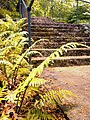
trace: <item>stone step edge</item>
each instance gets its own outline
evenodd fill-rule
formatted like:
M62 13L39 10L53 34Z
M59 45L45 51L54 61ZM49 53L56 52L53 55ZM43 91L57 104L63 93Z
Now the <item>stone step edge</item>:
M78 50L82 51L83 49L83 51L90 50L90 46L89 48L76 48L66 49L69 51L78 51ZM59 49L57 49L31 49L34 51L55 51Z
M90 59L90 56L65 56L67 57L63 56L61 57L57 57L53 59L56 60L70 60L83 59ZM34 61L41 61L46 59L48 57L32 57L31 60Z

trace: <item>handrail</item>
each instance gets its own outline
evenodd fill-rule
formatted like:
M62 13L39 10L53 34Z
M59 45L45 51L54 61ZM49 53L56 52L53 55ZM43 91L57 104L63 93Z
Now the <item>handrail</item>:
M31 11L31 8L34 2L34 0L31 0L30 4L28 5L30 6L27 6L24 0L20 0L21 4L23 3L24 6L26 10Z
M31 1L28 7L27 8L28 11L31 11L31 8L34 2L34 0L31 0Z
M27 8L26 4L24 0L22 0L23 6L24 4L25 9L27 9Z
M24 0L19 0L18 2L20 6L19 5L20 9L20 12L22 16L23 17L24 17L23 14L23 9L27 9L25 10L27 11L28 23L28 35L29 43L28 44L30 48L31 44L31 24L30 26L31 20L31 15L30 11L31 13L31 8L34 2L34 0L31 0L29 6L27 6ZM31 63L31 55L29 58L29 63ZM24 5L24 8L23 7Z

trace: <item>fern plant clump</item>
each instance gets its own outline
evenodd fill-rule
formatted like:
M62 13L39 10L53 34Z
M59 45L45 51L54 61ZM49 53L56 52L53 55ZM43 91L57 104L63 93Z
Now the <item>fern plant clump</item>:
M28 43L27 32L22 30L24 19L20 19L19 21L13 21L11 17L7 15L6 17L6 21L0 20L0 106L1 104L0 113L0 119L3 120L55 120L56 116L51 112L51 108L56 109L58 108L61 113L63 111L62 110L60 106L62 105L62 100L68 97L73 96L73 92L66 90L54 90L50 91L46 89L45 92L40 90L40 88L43 84L44 88L46 80L40 78L40 76L44 68L44 67L48 67L49 64L53 62L55 57L59 57L61 55L69 49L79 46L85 46L81 44L75 43L72 42L62 46L50 55L46 60L41 63L38 67L34 68L29 64L27 60L30 55L34 53L38 53L41 55L39 52L35 51L31 51L31 50L35 45L38 41L34 43L31 47L27 48L23 53L24 45Z

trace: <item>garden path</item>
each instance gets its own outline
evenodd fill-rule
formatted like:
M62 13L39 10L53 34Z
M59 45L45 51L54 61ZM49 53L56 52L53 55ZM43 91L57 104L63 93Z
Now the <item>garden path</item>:
M67 114L70 119L71 120L90 120L90 65L86 66L82 66L66 67L53 67L47 68L44 70L42 75L40 76L48 80L48 84L49 84L51 84L46 86L50 89L55 89L59 88L66 89L71 91L77 95L77 98L73 99L72 102L72 103L77 104L75 107L73 107L67 111ZM50 83L49 82L50 80Z

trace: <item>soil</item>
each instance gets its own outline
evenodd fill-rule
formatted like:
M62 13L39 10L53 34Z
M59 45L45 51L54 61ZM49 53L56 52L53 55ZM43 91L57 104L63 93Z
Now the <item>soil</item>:
M47 85L49 89L58 89L60 88L72 91L76 96L77 94L77 97L71 100L70 101L74 104L76 105L66 111L67 115L68 116L70 120L90 120L90 65L88 66L82 66L66 67L55 67L45 68L45 70L44 70L42 75L40 76L48 80L48 85ZM50 86L49 84L50 81Z

